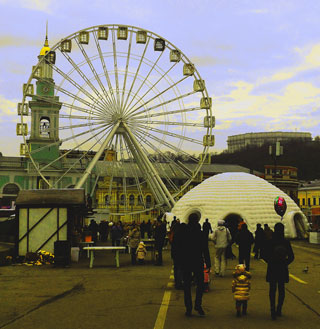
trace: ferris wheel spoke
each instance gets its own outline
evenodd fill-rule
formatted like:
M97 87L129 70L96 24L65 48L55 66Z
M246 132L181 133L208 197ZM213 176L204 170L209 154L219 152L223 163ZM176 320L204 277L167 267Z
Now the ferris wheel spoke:
M154 121L140 120L136 120L133 122L138 123L152 124L157 125L167 125L182 126L199 127L203 128L204 126L204 124L197 123L179 122L161 121Z
M146 77L142 83L140 85L138 89L135 93L131 99L130 103L127 105L127 103L128 101L134 86L140 70L142 64L144 60L145 54L148 47L150 41L150 37L148 37L143 53L141 56L140 61L137 68L136 72L129 91L127 96L126 101L124 105L124 109L125 109L124 113L127 113L127 111L131 104L142 87L147 80L147 79L162 56L163 52L161 52L153 65L149 71Z
M96 45L99 55L102 67L103 67L104 74L106 78L108 86L112 99L112 101L110 98L111 103L115 106L116 104L116 100L113 91L113 89L110 78L105 62L101 49L96 33L94 33L94 37Z
M141 151L141 150L134 145L134 141L130 138L129 134L125 134L124 136L126 140L128 146L130 150L142 171L142 173L145 178L148 185L152 192L152 193L157 200L157 203L162 203L164 199L163 198L160 193L160 190L156 182L150 166L148 166L148 159L146 162Z
M45 145L34 150L29 151L28 153L29 155L33 155L48 148L55 146L57 146L75 138L78 137L82 136L88 133L92 132L92 130L88 130L88 131L83 132L76 135L73 135L67 138L58 140L58 141L48 144ZM99 127L95 128L95 130L100 129L105 129L108 124L104 124ZM110 125L109 126L110 128Z
M136 112L141 108L145 106L152 101L160 96L164 94L168 91L176 86L187 78L189 77L187 76L184 77L175 83L171 85L167 88L162 91L153 97L142 104L138 107L134 109L130 112L131 115ZM143 97L140 98L143 99Z
M107 94L99 76L96 71L82 44L79 43L78 39L76 39L77 44L83 55L89 67L100 87L103 93L103 95L96 89L89 79L88 80L91 84L90 86L93 91L94 91L98 98L102 100L106 106L110 106L111 104L109 101L108 97L105 97L109 94Z
M101 131L99 131L99 132L92 136L91 136L87 139L79 144L75 145L75 146L64 153L57 158L52 161L43 167L41 167L41 169L42 171L49 167L54 163L60 160L77 149L79 149L79 147L84 145L88 142L92 140L92 139L96 137L100 134L101 134ZM86 151L85 156L87 153Z
M101 120L101 118L97 117L89 116L73 115L63 114L59 114L59 118L64 119L71 119L88 120Z
M152 127L144 125L138 124L138 126L144 129L153 131L157 133L172 137L182 140L194 143L201 145L203 145L203 142L199 140L182 135L174 133L161 129L159 129Z
M89 127L99 125L105 123L105 121L98 121L100 122L88 123L74 125L62 126L61 126L57 129L61 130L74 129L74 128Z
M80 91L89 98L91 98L89 99L95 103L93 104L97 104L97 100L96 98L92 96L92 94L88 92L80 85L70 77L71 76L66 74L57 67L54 65L52 65L53 69L58 73L66 80L70 82L74 87ZM53 84L55 89L68 95L69 92L68 92L60 86L54 85L54 83L51 84ZM99 107L101 112L104 110L103 106L101 107ZM87 102L90 104L92 103ZM78 96L77 96L77 97L81 98Z
M115 78L116 88L117 106L121 105L120 104L119 85L118 69L117 62L117 57L116 44L115 31L113 28L112 32L112 36L113 54L114 66Z
M133 118L135 119L146 118L155 117L171 115L175 115L176 114L190 112L196 111L200 111L204 110L199 107L194 107L196 108L188 108L176 110L163 112L155 113L145 116L140 116L142 117L137 116Z
M160 154L170 163L175 166L179 167L176 163L159 150L154 144L149 141L144 137L139 134L136 135L139 136L139 140L142 142L143 142L156 152L156 154ZM166 178L173 190L178 191L178 189L177 185L175 185L169 176L169 174L168 176L165 169L161 171L163 172L163 174ZM161 162L157 162L154 160L155 164L156 162L161 168Z
M130 55L131 54L132 38L133 33L131 30L130 34L130 38L128 48L128 52L127 59L126 63L125 74L122 91L121 102L120 107L122 114L123 112L123 105L126 86L127 77L129 65Z
M141 150L141 146L136 139L134 135L128 126L125 122L121 122L128 136L137 150L139 154L150 171L151 175L151 181L153 181L156 187L158 187L160 193L163 199L162 199L164 203L165 203L170 207L174 205L175 203L174 199L172 197L171 193L170 193L158 174L150 162L146 154Z
M60 86L55 85L53 81L49 81L41 78L37 79L40 81L44 81L47 84L51 86L53 86L54 89L70 97L75 99L80 102L86 105L91 108L95 109L98 112L103 113L103 109L102 108L98 108L93 104L74 94L68 91ZM47 97L39 95L35 95L36 98L42 100L43 100L51 104L55 104L60 105L62 104L58 101L53 100L55 99L50 99ZM70 104L69 105L68 107L72 107L76 108L76 107ZM67 103L61 103L64 104L69 104Z
M141 139L139 140L143 141L156 151L157 154L161 154L161 156L167 160L170 165L169 167L173 173L174 176L176 176L176 172L182 172L188 179L192 178L192 171L184 165L181 161L177 160L173 160L154 146L154 144L150 142L141 134L137 133L137 136ZM169 182L173 189L179 189L179 187L174 184L170 178ZM177 167L177 170L172 169Z
M147 135L143 135L139 133L136 132L136 134L139 138L140 140L144 142L150 147L154 150L155 150L157 154L159 154L168 161L171 165L171 166L176 167L188 177L192 177L192 173L181 161L177 160L173 160L160 150L154 146L155 145L146 139Z
M162 144L166 146L170 149L175 151L175 152L179 153L179 152L184 154L190 159L197 163L199 160L186 152L184 150L180 149L177 147L168 142L161 139L154 135L148 134L148 131L135 127L136 131L140 132L141 133L148 138L158 142L158 143Z
M160 107L174 102L189 96L195 93L194 91L176 97L155 105L142 111L134 113L130 113L130 117L140 118L140 115L146 113L147 113L155 109ZM144 115L146 116L141 116L141 118L146 118L150 116L149 114ZM161 112L159 113L163 113L165 112Z
M160 78L150 87L149 88L144 94L144 95L139 98L142 99L150 92L150 91L154 89L154 88L165 76L169 74L169 73L177 64L177 62L175 62L166 72L162 74ZM138 93L143 85L144 85L148 78L150 74L154 67L153 65L152 69L145 78L143 82L141 83L140 87L134 96ZM138 101L130 108L132 109L140 102ZM129 108L133 99L132 99L128 107ZM129 114L130 113L130 109L128 109Z
M90 87L95 94L96 94L97 98L93 97L93 95L84 89L78 84L80 87L82 92L94 102L100 105L102 109L107 105L106 103L102 103L101 104L100 99L104 99L91 82L78 66L66 52L62 52L62 53L69 62L71 65L80 76L87 85L90 86ZM69 76L67 77L71 79Z
M82 160L88 153L90 151L107 135L105 133L101 138L92 145L80 158L75 161L74 161L72 165L68 165L68 168L61 177L57 180L55 185L57 185L63 178L64 177Z
M99 114L104 115L104 110L100 108L95 106L94 104L89 102L82 98L74 94L59 86L55 85L55 89L76 100L81 103L82 103L96 111L96 113L101 113Z

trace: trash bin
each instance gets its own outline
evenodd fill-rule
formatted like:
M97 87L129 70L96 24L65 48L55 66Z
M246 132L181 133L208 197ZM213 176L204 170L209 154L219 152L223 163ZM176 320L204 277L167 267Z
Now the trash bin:
M74 262L78 262L79 260L79 256L80 248L78 247L71 247L71 261Z
M66 266L70 265L71 259L71 245L69 241L60 240L54 242L54 262L55 266Z

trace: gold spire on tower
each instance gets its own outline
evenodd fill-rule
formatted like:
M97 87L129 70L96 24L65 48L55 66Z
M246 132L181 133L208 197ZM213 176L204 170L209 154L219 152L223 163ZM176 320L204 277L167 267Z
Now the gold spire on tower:
M46 36L44 45L40 52L40 56L43 56L47 54L51 50L49 46L48 39L48 20L46 23Z

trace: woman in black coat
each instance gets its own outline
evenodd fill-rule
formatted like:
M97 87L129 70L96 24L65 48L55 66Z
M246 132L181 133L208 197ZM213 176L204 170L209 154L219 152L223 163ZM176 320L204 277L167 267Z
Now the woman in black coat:
M266 281L269 282L269 293L271 314L271 318L275 320L277 316L281 316L282 307L284 302L285 294L285 283L289 283L289 276L288 265L294 260L294 256L293 251L291 245L289 241L285 240L284 235L284 225L281 223L277 223L274 228L274 233L271 240L267 241L264 247L262 258L266 261L268 265L267 270ZM275 308L275 301L276 291L278 287L278 304Z

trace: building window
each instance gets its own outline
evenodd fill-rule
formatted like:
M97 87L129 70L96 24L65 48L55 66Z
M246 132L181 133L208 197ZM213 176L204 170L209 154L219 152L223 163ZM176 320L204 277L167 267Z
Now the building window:
M135 198L133 194L132 193L129 197L129 205L132 206L134 205Z
M311 201L309 197L308 200L308 206L311 206Z
M50 138L50 121L48 117L42 117L40 121L40 136L46 138Z
M120 197L120 205L124 205L125 203L125 196L123 193Z
M110 205L110 195L107 194L105 197L105 205L108 206Z
M302 200L302 204L304 207L305 203L305 198L303 198Z
M315 207L316 203L316 198L314 196L313 200L313 204Z

